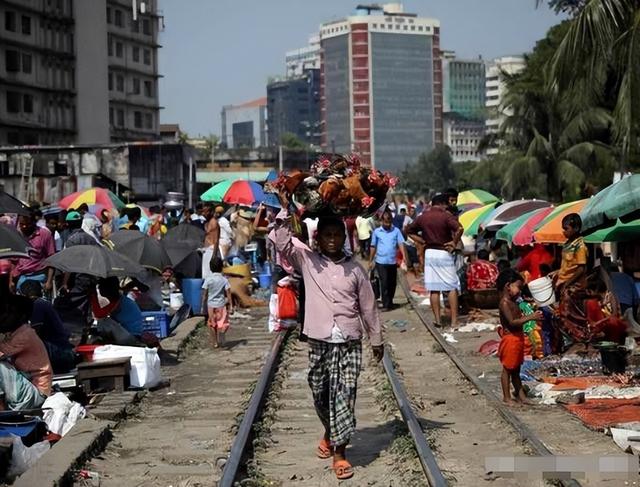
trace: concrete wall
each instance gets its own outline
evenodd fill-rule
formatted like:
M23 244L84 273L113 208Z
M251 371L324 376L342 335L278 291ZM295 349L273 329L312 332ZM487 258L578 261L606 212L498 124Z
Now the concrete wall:
M110 142L109 121L108 73L106 6L106 0L83 0L73 2L74 9L76 32L76 52L77 126L78 134L77 138L79 144L102 144Z

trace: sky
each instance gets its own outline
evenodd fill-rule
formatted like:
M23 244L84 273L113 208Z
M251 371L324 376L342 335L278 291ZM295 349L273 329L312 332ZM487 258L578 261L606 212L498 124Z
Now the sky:
M267 78L284 74L285 51L305 46L310 34L317 33L320 23L351 15L358 3L376 3L372 1L330 0L159 0L159 8L164 16L165 30L160 34L159 69L162 76L160 84L161 123L178 123L182 130L192 135L220 134L220 113L223 105L235 104L266 96ZM405 11L439 19L441 24L441 49L456 51L459 57L474 58L480 55L486 59L530 51L537 40L544 36L549 27L562 20L546 7L535 8L535 0L409 0L403 2Z

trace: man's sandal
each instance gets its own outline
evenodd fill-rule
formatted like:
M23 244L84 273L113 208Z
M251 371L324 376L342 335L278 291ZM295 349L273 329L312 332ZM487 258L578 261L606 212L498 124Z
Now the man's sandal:
M322 459L326 459L330 458L333 454L333 450L328 440L327 441L324 437L320 442L317 448L316 454L318 458Z
M335 472L336 476L338 480L345 480L350 478L354 476L354 471L352 465L346 460L339 460L334 462L332 468Z

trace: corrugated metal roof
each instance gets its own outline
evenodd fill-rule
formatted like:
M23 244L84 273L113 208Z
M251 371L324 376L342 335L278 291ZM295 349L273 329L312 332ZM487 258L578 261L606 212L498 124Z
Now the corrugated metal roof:
M220 171L216 172L204 171L198 171L196 174L196 183L217 183L224 180L230 179L235 181L236 180L243 179L261 182L265 181L270 172L269 170L265 171Z

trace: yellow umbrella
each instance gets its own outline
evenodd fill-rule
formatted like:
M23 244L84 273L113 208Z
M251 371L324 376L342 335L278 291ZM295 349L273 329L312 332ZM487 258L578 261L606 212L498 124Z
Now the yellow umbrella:
M477 235L480 224L492 213L497 203L498 202L494 202L481 207L472 209L463 213L459 216L459 220L464 229L464 235L473 236Z

